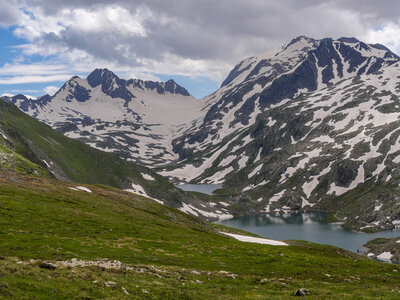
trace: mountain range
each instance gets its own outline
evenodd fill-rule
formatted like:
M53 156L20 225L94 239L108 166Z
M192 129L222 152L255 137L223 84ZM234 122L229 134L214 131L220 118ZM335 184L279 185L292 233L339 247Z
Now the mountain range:
M203 99L195 99L182 87L173 81L161 82L144 81L136 79L123 80L107 69L95 69L85 80L74 76L53 96L46 95L35 100L20 95L3 98L19 107L22 111L43 122L70 138L77 139L94 148L113 153L123 159L146 165L176 183L180 182L224 184L224 194L231 195L224 200L225 214L233 207L239 206L243 213L280 213L317 210L329 212L331 220L342 221L347 228L370 231L393 228L400 223L399 189L400 135L399 125L400 111L400 58L383 45L365 43L354 38L326 39L318 40L302 36L278 48L244 60L234 67L217 91ZM211 205L201 209L188 202L181 209L205 217Z

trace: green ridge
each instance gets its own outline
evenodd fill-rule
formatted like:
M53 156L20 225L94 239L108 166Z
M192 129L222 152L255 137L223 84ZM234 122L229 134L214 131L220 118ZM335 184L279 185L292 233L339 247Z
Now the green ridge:
M124 189L130 189L132 182L143 187L148 195L159 200L165 200L165 204L174 207L180 207L182 202L198 201L196 196L182 191L176 188L167 180L150 169L119 158L114 154L100 151L73 139L67 137L48 126L23 113L13 104L4 102L0 98L0 127L10 138L15 152L22 161L21 155L34 164L39 165L36 169L40 169L42 174L46 165L43 160L49 164L53 175L60 180L91 184L103 184ZM142 172L150 175L156 180L147 180L142 177ZM29 165L29 161L24 160L25 166ZM17 170L17 167L12 169Z

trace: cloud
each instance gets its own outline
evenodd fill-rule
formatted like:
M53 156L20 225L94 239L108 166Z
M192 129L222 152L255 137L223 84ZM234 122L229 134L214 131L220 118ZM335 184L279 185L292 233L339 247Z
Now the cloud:
M60 81L65 81L72 77L72 76L76 75L75 70L71 69L70 66L61 64L44 64L40 63L28 64L23 64L19 63L13 64L8 63L0 67L0 84L5 85L23 84L30 83L42 83Z
M120 78L138 79L146 80L150 81L161 82L162 80L157 76L153 74L147 73L139 73L141 72L134 73L128 72L130 73L119 73L118 76L122 77Z
M43 91L46 92L44 93L49 95L52 96L59 90L59 87L53 86L48 86L43 89Z
M20 0L19 4L12 1L15 15L8 23L18 21L18 26L14 31L15 35L30 42L20 47L25 55L40 55L50 60L61 61L72 70L87 72L96 67L109 67L113 70L137 74L171 74L191 76L207 76L218 81L222 81L232 67L242 59L265 51L288 42L296 36L303 35L318 38L328 37L353 36L364 39L368 42L379 42L400 49L397 40L400 21L397 13L400 9L400 2L396 0L387 0L383 6L380 1L366 0L301 0L262 1L258 0L221 0L217 1L177 0L136 0L132 1L114 0L93 0L89 1L73 0L44 0L26 1ZM66 69L61 68L60 73L65 73Z
M40 92L40 90L32 89L16 90L14 89L10 91L13 93L19 93L17 94L21 93L23 94L26 93L36 93Z
M15 24L18 23L20 14L17 3L13 0L5 1L4 0L0 0L0 27L7 27Z
M4 77L0 77L0 84L5 85L17 84L34 83L42 83L60 81L65 81L69 79L73 76L75 75L72 74L63 74L59 75L50 75L36 76L30 75L24 76Z
M0 68L0 76L23 75L47 75L51 74L53 75L58 74L62 74L67 67L67 65L58 64L54 65L55 64L43 64L39 63L31 64L11 64L7 63Z
M372 43L380 43L386 46L392 50L398 53L400 53L400 39L395 39L392 37L399 37L400 35L400 26L397 24L390 23L382 27L368 31L365 35L364 38Z

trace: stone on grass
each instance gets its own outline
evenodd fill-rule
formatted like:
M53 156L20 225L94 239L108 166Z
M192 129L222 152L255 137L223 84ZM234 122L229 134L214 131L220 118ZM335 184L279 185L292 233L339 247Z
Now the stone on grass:
M52 263L48 262L41 262L39 266L41 268L47 269L54 270L58 267L57 264Z
M305 296L310 294L310 293L307 289L303 288L301 288L299 289L294 292L294 296Z
M117 283L112 281L106 281L105 283L104 281L104 286L109 287L113 287L117 285Z

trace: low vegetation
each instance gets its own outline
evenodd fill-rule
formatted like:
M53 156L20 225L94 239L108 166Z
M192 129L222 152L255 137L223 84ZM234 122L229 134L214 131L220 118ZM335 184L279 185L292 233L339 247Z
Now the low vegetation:
M21 175L5 169L0 170L0 298L38 299L105 298L121 299L126 298L172 299L185 298L202 299L206 298L229 299L257 298L262 299L286 299L300 288L306 288L314 298L390 298L395 299L400 296L400 266L383 264L334 247L303 242L290 242L291 246L281 247L240 242L217 232L229 230L218 225L209 224L149 199L103 185L85 185L86 191L77 185L52 179ZM85 261L89 266L72 265L74 261ZM112 268L108 262L120 267ZM54 263L54 268L45 263Z

